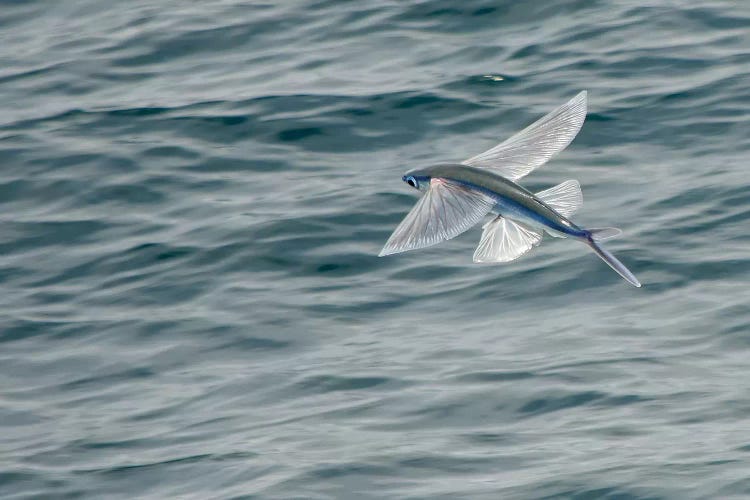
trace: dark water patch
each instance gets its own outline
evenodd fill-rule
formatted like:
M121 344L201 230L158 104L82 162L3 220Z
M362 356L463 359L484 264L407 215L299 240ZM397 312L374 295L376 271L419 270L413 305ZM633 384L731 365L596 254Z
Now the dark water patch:
M287 170L288 166L283 162L278 160L260 159L250 159L238 157L211 157L203 161L190 165L181 166L182 170L204 173L257 172L277 172Z
M731 324L727 325L722 328L722 341L727 347L734 348L740 348L742 349L750 347L750 322L746 321L733 322Z
M150 378L156 375L151 369L142 367L134 367L122 371L97 375L88 376L62 384L59 389L77 391L89 389L96 387L109 387L114 384L125 383L130 383L135 380Z
M393 105L394 108L399 109L422 108L427 108L436 107L442 104L444 101L443 99L433 95L417 95L415 96L407 96L396 101Z
M124 273L137 272L135 279L146 277L149 267L158 266L162 267L166 262L185 258L195 253L195 249L190 247L176 248L156 243L144 243L128 249L117 251L66 269L59 273L55 273L40 280L33 282L33 286L40 287L75 281L79 281L88 275L100 275L105 279L99 282L104 288L127 284L133 276L123 276Z
M172 111L176 108L158 107L138 107L136 108L131 108L115 109L104 111L101 115L112 117L126 117L130 118L146 117L161 115ZM195 106L190 106L189 109Z
M215 346L216 351L234 350L244 351L242 352L259 350L264 351L269 351L288 348L293 344L288 341L283 341L260 337L244 337L222 344Z
M490 468L491 464L498 465L497 460L490 457L483 457L439 455L421 455L399 460L398 466L409 469L414 469L419 471L424 470L440 473L458 473L472 471L479 472ZM516 468L521 465L514 460L510 458L502 461L502 466L507 467L516 462Z
M552 2L548 5L542 6L522 6L511 3L495 3L483 1L474 1L465 3L460 6L450 2L439 1L428 4L416 4L405 9L403 14L399 16L398 20L413 23L431 31L455 33L471 33L481 30L489 30L501 27L509 27L517 23L540 23L546 19L585 9L597 3L590 0L582 0L563 5L558 2Z
M49 420L30 411L17 411L9 410L6 408L0 407L0 420L2 428L9 427L31 427Z
M101 187L93 191L86 197L85 202L92 205L99 204L156 204L162 202L164 198L164 194L160 192L150 189L147 186L120 184Z
M195 455L174 458L157 462L126 465L109 468L105 468L81 471L79 472L108 475L130 474L142 469L162 469L174 466L188 465L202 462L209 458L210 454L199 454Z
M638 395L632 394L616 396L610 396L601 401L600 405L607 407L614 406L631 405L637 403L645 402L651 400L651 398L646 398Z
M308 127L306 128L300 128L284 130L278 133L278 139L283 142L292 142L304 139L312 136L319 135L325 135L322 129L318 127Z
M479 382L483 383L510 382L532 378L540 376L534 373L522 371L486 371L460 375L462 376L457 377L457 381L464 382Z
M382 377L343 377L322 375L306 378L298 383L299 388L304 391L314 391L323 393L328 392L364 390L387 384L392 386L393 379Z
M682 12L683 16L692 21L703 26L704 28L720 30L729 30L739 28L745 28L750 26L750 16L727 15L717 8L705 7L698 7L694 8L688 9Z
M438 265L426 263L416 265L400 271L393 272L390 277L397 280L410 281L416 281L423 282L424 280L433 281L441 281L446 278L460 274L464 271L464 267L460 266L454 266Z
M61 68L61 64L51 64L43 67L0 76L0 84L7 84L15 82L19 80L33 79L47 75ZM0 20L0 25L2 25L2 20Z
M564 488L560 491L547 496L539 497L546 499L568 498L576 500L592 500L596 499L619 500L661 500L662 496L642 495L628 492L627 490L620 487L607 487L591 488L584 486L579 488L567 489Z
M377 265L375 255L363 255L360 253L352 253L350 254L335 254L319 259L311 259L306 267L306 274L318 274L325 279L336 279L349 276L352 277L361 276ZM324 286L321 282L320 287ZM316 287L310 288L315 290Z
M471 442L474 444L485 445L491 447L502 445L517 444L518 439L515 433L501 433L479 432L463 435L466 440Z
M175 248L159 243L144 243L128 249L120 254L122 261L118 261L113 263L119 270L127 270L127 267L122 267L122 263L126 262L131 266L131 270L135 268L140 269L149 264L155 264L165 260L170 260L174 258L179 258L193 253L195 249L187 248Z
M29 470L29 467L19 467L0 472L0 485L3 489L4 494L16 496L20 498L27 497L29 494L43 496L45 491L56 491L60 498L76 498L77 494L65 492L68 488L68 484L65 480L51 476L52 475Z
M317 468L307 474L311 479L318 480L328 480L350 476L367 476L368 478L380 476L392 476L398 472L391 467L381 465L364 463L348 463L343 465L333 465L326 467Z
M166 276L159 279L140 283L136 286L122 287L125 288L112 290L105 285L100 288L97 294L87 301L92 307L98 307L110 305L115 306L125 301L136 303L142 306L165 306L189 303L193 300L204 295L211 289L212 281L210 276L192 276L176 280Z
M99 161L102 159L99 155L91 154L76 154L74 153L57 158L55 165L56 168L77 167L81 165L90 164ZM36 159L28 161L30 165L43 165L47 163L48 159Z
M605 394L595 391L585 391L557 397L545 397L531 400L519 408L519 412L529 416L533 416L567 409L591 403L606 398Z
M5 241L0 241L0 252L6 255L31 249L37 249L41 247L58 247L75 244L81 244L96 241L97 236L107 230L112 229L110 225L94 219L83 219L79 220L54 221L50 220L44 221L5 223L6 233ZM9 241L8 235L20 235Z
M178 403L178 404L166 405L159 408L135 412L123 417L122 420L136 423L148 421L155 422L160 422L166 419L172 418L176 415L178 415L185 411L189 408L189 403L183 402ZM136 448L139 444L152 444L150 437L149 439L141 439L132 441Z
M56 321L44 321L24 319L18 319L13 321L8 321L0 334L0 342L11 342L15 341L26 340L32 337L40 336L44 336L57 331L67 324Z
M476 427L478 422L486 422L500 414L504 413L509 403L505 402L499 402L493 397L486 397L480 400L475 400L469 397L448 397L436 402L426 402L420 407L407 412L401 416L397 424L391 424L395 427L405 429L418 429L423 427L426 422L433 422L442 427L455 428Z
M189 160L197 159L199 156L197 152L183 147L175 146L157 146L155 147L148 148L143 151L143 155L148 157L165 158L179 158Z

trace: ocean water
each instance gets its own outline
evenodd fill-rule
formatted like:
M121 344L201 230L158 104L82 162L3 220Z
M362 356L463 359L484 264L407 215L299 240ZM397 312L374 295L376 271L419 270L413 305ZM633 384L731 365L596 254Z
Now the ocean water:
M732 0L368 1L200 2L4 0L0 10L0 498L207 499L526 499L530 498L623 499L750 498L750 169L750 4ZM457 162L486 150L584 89L589 90L589 115L581 132L568 149L522 181L529 189L543 189L567 179L580 180L586 202L573 220L586 227L618 225L626 234L606 244L645 284L635 290L577 242L547 238L539 248L515 262L495 267L471 264L479 228L430 249L378 259L383 243L417 198L401 180L404 170L437 162Z

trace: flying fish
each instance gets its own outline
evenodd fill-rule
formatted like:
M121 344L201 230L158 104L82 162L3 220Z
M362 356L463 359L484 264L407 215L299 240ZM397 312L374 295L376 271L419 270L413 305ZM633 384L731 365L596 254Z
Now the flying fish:
M482 235L472 259L477 263L501 263L515 260L540 244L545 232L554 237L571 238L586 244L606 263L632 286L641 287L640 282L619 260L601 246L601 241L620 235L622 231L616 228L581 228L568 218L581 207L583 199L579 181L569 180L535 194L517 184L518 180L545 163L554 155L566 148L578 133L585 119L587 107L587 92L583 91L569 101L493 148L458 164L439 164L409 171L401 179L410 186L425 193L394 231L379 254L383 256L428 247L455 237L479 223L489 214L493 218L483 226Z

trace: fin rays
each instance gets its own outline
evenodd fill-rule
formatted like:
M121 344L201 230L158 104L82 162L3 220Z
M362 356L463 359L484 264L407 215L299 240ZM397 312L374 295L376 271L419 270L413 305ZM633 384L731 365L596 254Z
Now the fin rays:
M389 238L378 256L382 256L431 246L459 235L476 224L495 207L494 190L485 195L482 190L469 188L464 182L432 176L428 190L401 222ZM569 145L581 128L587 112L587 92L582 91L566 103L541 118L493 148L464 161L464 165L485 169L515 182L546 162ZM482 236L473 256L474 262L481 263L509 262L522 256L541 243L545 231L556 237L566 237L554 229L532 227L499 215L483 226ZM563 217L569 217L582 206L583 200L580 184L574 180L570 180L537 193L536 197ZM577 239L588 244L601 259L631 285L640 287L641 283L616 257L602 247L599 242L620 235L621 231L616 228L592 228L581 235L574 233Z
M568 217L576 212L583 204L583 197L580 185L577 180L568 180L549 189L536 193L536 196L552 208L565 217Z
M535 246L539 245L542 239L542 234L524 225L501 216L497 217L485 225L481 239L473 257L475 263L490 263L507 262L517 259Z
M487 151L466 160L462 163L467 165L491 170L509 179L516 181L548 161L552 156L566 148L578 133L585 119L587 108L587 91L582 91L566 103L549 113L508 139Z
M484 194L447 179L433 178L427 191L394 231L379 254L382 256L431 246L454 237L464 232L476 224L490 211L494 204L494 199Z

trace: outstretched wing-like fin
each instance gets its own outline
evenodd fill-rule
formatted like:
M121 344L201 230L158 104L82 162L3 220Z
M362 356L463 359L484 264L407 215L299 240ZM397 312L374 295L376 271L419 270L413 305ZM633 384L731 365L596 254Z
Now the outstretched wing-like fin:
M491 149L464 161L466 165L489 169L511 180L516 181L545 163L555 154L566 148L578 133L585 119L587 107L587 92L583 91L566 103L538 120L513 136Z
M482 193L450 180L439 178L433 178L427 191L394 231L379 254L381 256L427 247L452 238L464 232L479 222L491 209L495 203L494 199Z
M583 204L583 197L580 185L577 180L569 180L540 192L536 193L536 196L564 217L568 217L575 213Z
M497 217L485 225L481 239L473 257L474 262L480 263L507 262L517 259L535 246L539 245L542 239L542 233L528 227L524 225L501 216Z

